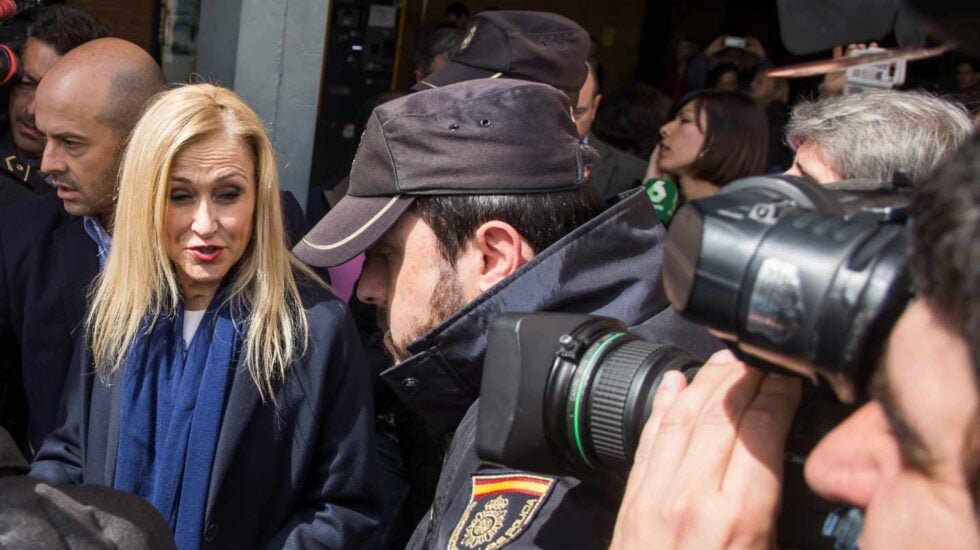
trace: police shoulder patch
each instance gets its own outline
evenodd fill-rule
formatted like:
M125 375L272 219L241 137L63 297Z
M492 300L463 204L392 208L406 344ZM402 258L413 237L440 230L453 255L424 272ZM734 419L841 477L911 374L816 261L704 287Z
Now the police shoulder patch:
M471 493L468 503L448 542L448 550L468 549L492 550L502 547L518 537L531 522L554 485L556 477L514 473L493 475L473 475Z

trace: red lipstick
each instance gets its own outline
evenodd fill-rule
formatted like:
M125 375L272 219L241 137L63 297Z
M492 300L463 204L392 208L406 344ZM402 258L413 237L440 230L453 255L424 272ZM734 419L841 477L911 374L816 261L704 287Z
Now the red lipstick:
M218 259L224 249L223 247L213 246L197 246L188 248L188 250L196 261L204 263L211 263Z

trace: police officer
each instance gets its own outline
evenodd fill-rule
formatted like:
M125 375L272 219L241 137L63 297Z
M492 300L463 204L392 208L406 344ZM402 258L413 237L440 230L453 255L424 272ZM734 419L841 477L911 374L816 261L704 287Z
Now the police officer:
M540 475L481 464L475 449L479 389L489 325L503 311L563 311L613 316L654 340L673 343L703 358L719 346L704 330L679 319L648 276L659 271L664 231L644 193L637 193L603 212L602 201L588 183L585 166L591 151L581 143L569 109L568 96L548 85L500 78L474 80L420 92L380 106L372 114L353 165L349 192L294 249L300 259L315 265L338 265L366 250L367 259L358 289L359 299L378 307L386 346L398 364L380 375L402 401L422 418L430 432L451 437L432 506L413 534L409 548L537 548L601 547L608 544L620 495L618 488L587 483L575 478Z

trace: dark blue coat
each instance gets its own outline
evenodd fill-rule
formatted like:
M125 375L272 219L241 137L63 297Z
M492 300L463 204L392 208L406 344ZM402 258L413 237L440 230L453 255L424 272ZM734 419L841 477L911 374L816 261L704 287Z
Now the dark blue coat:
M270 402L261 403L255 385L241 362L232 382L216 448L208 495L202 548L298 547L359 548L376 523L376 472L373 453L373 414L368 373L359 337L345 304L320 287L303 289L305 310L310 327L310 344L306 355L292 364L276 392L277 407ZM31 476L51 484L89 484L112 485L118 441L121 383L106 385L93 373L85 346L77 345L64 395L61 427L46 438L32 466Z
M99 271L96 245L84 230L82 218L66 213L54 192L0 210L0 418L20 445L24 443L24 424L32 448L37 449L45 436L55 428L59 402L72 354L75 332L84 319L89 286ZM305 235L306 222L298 203L291 193L285 192L282 197L290 243Z

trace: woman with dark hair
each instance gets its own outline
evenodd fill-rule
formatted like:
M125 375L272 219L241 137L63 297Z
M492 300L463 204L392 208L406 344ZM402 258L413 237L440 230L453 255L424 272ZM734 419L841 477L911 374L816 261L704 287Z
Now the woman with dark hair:
M768 154L768 122L765 112L749 97L740 93L716 90L703 90L689 95L682 100L672 119L660 129L662 140L651 155L645 180L645 185L662 219L666 222L682 200L694 200L715 194L722 186L734 180L764 173Z

